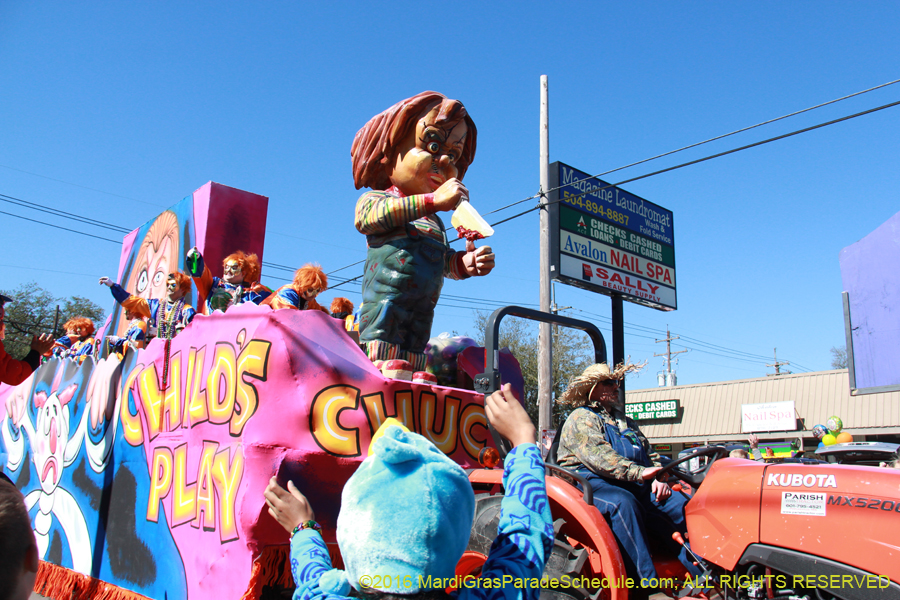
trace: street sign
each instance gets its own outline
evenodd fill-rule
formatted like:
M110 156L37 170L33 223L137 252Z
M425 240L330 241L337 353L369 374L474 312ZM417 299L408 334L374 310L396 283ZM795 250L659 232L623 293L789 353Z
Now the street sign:
M661 310L677 309L673 220L672 212L659 206L562 163L557 162L550 165L550 182L549 205L551 246L551 277L564 283L606 295L620 295L626 300Z

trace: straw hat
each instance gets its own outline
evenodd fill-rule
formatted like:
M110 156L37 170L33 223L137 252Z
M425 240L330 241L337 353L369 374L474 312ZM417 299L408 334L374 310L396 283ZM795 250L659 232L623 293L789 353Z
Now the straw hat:
M639 372L647 363L635 364L627 361L616 366L615 370L611 370L607 363L595 363L586 368L584 372L572 380L559 398L559 403L577 406L582 406L588 403L590 392L594 386L601 382L612 379L622 380L627 372Z

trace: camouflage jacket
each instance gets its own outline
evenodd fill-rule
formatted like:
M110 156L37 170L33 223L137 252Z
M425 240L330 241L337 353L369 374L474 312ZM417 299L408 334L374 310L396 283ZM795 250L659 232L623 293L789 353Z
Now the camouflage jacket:
M591 409L578 408L570 414L563 425L557 457L558 465L574 470L586 468L601 476L624 481L641 482L644 467L618 454L607 441L604 434L603 422L615 424L613 417L602 407L597 406ZM651 450L650 444L633 421L629 418L627 424L636 434L654 466L661 466L659 455Z

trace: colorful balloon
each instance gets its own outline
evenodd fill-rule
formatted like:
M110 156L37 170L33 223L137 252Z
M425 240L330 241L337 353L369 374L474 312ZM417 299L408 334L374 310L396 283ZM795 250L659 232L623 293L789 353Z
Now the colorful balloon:
M837 441L835 436L829 433L829 434L824 435L822 439L822 443L826 446L834 445Z
M848 443L853 441L853 436L848 432L842 432L837 435L836 439L837 443Z
M826 426L831 434L837 436L835 435L839 434L843 426L841 418L837 416L830 416L826 422Z
M829 432L825 425L817 424L812 429L812 434L816 439L820 440Z

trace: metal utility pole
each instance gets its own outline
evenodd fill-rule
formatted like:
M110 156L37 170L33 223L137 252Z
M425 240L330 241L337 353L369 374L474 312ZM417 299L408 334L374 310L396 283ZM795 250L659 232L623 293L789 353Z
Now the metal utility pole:
M672 369L672 355L675 355L687 352L687 349L673 352L671 350L671 342L680 338L680 336L672 337L667 324L667 335L665 339L661 340L655 340L656 343L666 342L666 353L654 354L654 357L662 356L666 356L666 366L665 387L670 387L674 385L674 381Z
M549 214L547 192L549 188L549 121L548 78L545 74L540 77L540 200L540 288L539 299L541 312L551 312L551 288L549 268L550 248ZM550 323L541 323L539 327L538 370L538 433L539 441L544 431L551 427L551 371L552 353L551 332Z
M783 365L790 365L789 361L783 361L779 362L777 358L777 348L774 348L774 356L775 360L774 364L767 364L766 367L775 367L775 373L767 373L767 376L778 376L782 375L791 374L791 371L781 371L780 368Z

